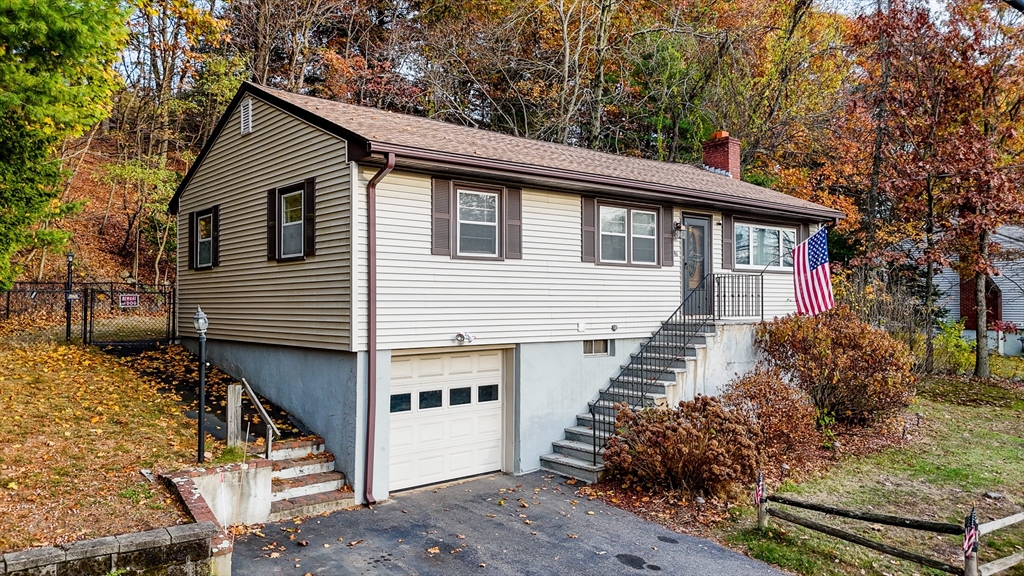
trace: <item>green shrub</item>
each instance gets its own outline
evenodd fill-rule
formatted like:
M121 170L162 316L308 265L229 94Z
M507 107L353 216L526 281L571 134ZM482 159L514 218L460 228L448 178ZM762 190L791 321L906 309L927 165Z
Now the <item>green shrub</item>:
M755 370L730 382L724 390L723 399L728 407L743 412L758 432L762 440L758 446L760 456L767 461L787 462L801 450L818 445L821 438L816 428L816 410L808 395L795 386L787 382L778 368L758 366Z
M833 417L837 423L865 425L889 417L911 403L915 390L915 381L912 371L912 355L906 344L896 341L883 330L871 326L862 321L844 304L816 316L792 315L761 324L756 331L755 345L763 353L768 366L779 369L782 374L807 394L821 415Z
M939 331L934 340L934 369L939 372L960 374L966 372L974 366L974 346L963 339L964 321L955 322L944 322L939 324Z
M752 481L757 467L756 446L759 440L757 429L751 425L743 412L727 409L719 399L699 395L695 400L679 403L677 408L657 407L635 412L624 404L616 416L617 434L610 439L603 457L612 474L628 482L649 487L682 490L695 495L726 495L742 484Z

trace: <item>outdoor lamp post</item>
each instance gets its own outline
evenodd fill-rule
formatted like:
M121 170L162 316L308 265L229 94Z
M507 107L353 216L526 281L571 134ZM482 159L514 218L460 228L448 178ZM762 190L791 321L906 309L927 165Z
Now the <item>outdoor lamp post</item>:
M73 267L74 255L72 251L68 251L66 255L67 259L67 277L65 289L65 305L66 327L66 341L70 342L72 336L71 331L72 303L71 296L73 276Z
M206 350L206 331L209 324L207 315L197 305L197 311L193 318L193 325L199 336L199 355L200 359L199 374L199 395L198 420L198 463L202 464L204 461L204 454L205 450L204 445L205 436L204 427L205 405Z

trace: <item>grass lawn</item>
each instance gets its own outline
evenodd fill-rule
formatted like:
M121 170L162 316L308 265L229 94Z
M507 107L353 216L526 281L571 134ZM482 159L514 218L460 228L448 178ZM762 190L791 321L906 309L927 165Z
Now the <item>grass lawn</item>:
M0 344L0 489L0 552L166 526L188 519L161 482L149 483L139 469L151 469L155 474L195 465L195 421L186 418L172 396L159 394L155 382L130 370L123 361L91 348L50 344ZM219 453L220 447L208 438L208 449Z
M935 377L921 382L917 399L908 416L909 443L868 456L845 458L825 473L798 483L786 482L775 491L798 499L914 518L962 524L965 515L975 506L981 523L1021 511L1024 497L1024 388L1008 382L978 382L965 379ZM756 513L752 506L746 505L731 509L730 519L715 526L712 536L765 561L803 575L892 574L942 574L908 562L902 561L775 519L766 533L755 529ZM790 509L793 513L957 565L962 565L961 537L938 535L824 516L819 513ZM980 559L983 563L1024 549L1024 526L1018 525L982 537ZM1024 374L1024 362L1019 359L997 359L993 367L1002 376ZM1024 566L1001 573L1024 575ZM985 497L990 491L1004 495L1000 498ZM916 413L923 415L918 425Z

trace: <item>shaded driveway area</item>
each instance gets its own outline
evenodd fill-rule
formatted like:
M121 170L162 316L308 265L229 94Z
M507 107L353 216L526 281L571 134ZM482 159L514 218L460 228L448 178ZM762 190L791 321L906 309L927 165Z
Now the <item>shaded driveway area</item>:
M261 536L254 534L235 542L232 573L247 576L292 575L333 576L387 574L450 575L454 574L521 575L598 575L653 574L735 576L784 574L773 568L705 540L685 536L603 503L575 495L576 486L567 485L563 477L538 472L522 476L499 475L394 495L391 501L372 507L308 518L297 525L293 520L264 526Z

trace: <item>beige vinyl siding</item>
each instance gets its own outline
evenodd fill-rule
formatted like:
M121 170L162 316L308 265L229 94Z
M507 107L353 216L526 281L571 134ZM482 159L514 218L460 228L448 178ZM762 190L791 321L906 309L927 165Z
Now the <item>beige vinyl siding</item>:
M191 318L199 304L210 318L209 338L347 350L350 343L351 296L350 291L350 175L345 142L253 97L253 133L241 136L239 113L236 109L180 200L178 239L179 332L185 336L194 335ZM316 177L316 255L299 262L279 263L267 260L267 189L301 182L309 177ZM188 213L220 204L220 265L210 270L188 271Z
M515 343L646 337L679 305L680 273L677 257L675 266L656 268L604 266L581 262L581 196L524 188L522 197L523 255L522 260L489 261L460 260L431 255L430 176L394 171L378 184L378 347L395 349L452 346L456 332L467 331L478 338L472 346ZM365 281L359 281L358 346L365 347ZM365 279L365 252L361 249L357 276ZM364 185L377 169L368 167L359 172ZM359 213L365 213L365 195L356 193ZM357 219L360 237L365 237L365 223Z

